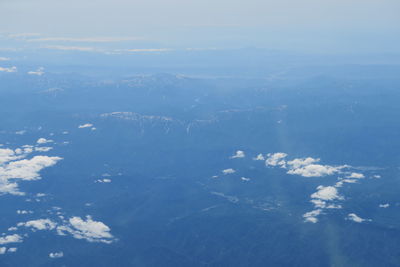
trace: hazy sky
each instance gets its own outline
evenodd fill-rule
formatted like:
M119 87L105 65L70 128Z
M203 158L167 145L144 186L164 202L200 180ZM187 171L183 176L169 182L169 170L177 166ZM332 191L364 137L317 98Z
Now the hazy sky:
M28 33L33 32L55 37L70 36L88 37L99 36L119 36L142 37L152 41L176 45L182 44L221 45L236 42L241 45L256 46L285 46L290 47L310 45L316 43L323 45L343 46L362 44L373 49L397 47L393 42L397 42L400 31L400 0L243 0L148 0L144 1L130 0L86 0L0 0L0 32L15 33Z

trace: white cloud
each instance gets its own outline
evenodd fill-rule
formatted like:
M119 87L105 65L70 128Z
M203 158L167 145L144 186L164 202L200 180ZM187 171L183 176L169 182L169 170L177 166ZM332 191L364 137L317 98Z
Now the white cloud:
M250 181L251 179L250 178L242 177L241 176L241 180L244 181Z
M361 223L365 221L370 221L372 220L364 219L360 217L354 213L350 213L349 215L348 213L347 219L358 223Z
M63 158L57 157L40 156L36 156L30 159L23 159L9 162L9 163L4 162L0 167L0 194L7 194L5 193L16 195L25 195L18 190L18 184L16 183L16 179L27 180L36 180L40 179L39 172L43 169L54 165ZM8 159L15 157L9 154ZM6 157L0 158L4 161ZM13 182L10 181L12 178Z
M35 147L35 151L40 152L47 152L53 149L52 147Z
M39 67L36 71L29 71L28 74L31 75L35 75L40 76L44 74L44 69L43 67Z
M5 72L12 73L17 72L17 67L13 66L14 67L5 68L7 67L0 67L0 72Z
M50 253L49 256L51 258L60 258L64 256L63 252L52 252L54 253Z
M105 178L104 179L100 179L96 180L96 182L101 183L110 183L113 181L111 179Z
M303 217L305 220L305 222L309 222L314 223L318 222L318 220L317 216L319 216L322 212L322 210L321 209L317 209L312 211L311 211L304 214Z
M57 224L49 219L36 219L38 220L33 220L25 222L18 223L17 226L19 227L24 226L28 228L32 228L36 230L51 230L55 229L56 225Z
M298 158L287 162L287 163L291 168L295 169L310 165L320 161L320 159L316 159L309 157L305 158Z
M10 253L14 253L18 250L16 249L18 248L13 247L9 248L7 252Z
M382 208L387 208L391 205L387 203L385 204L380 204L379 207Z
M12 243L19 243L23 241L22 237L21 236L17 234L12 234L14 235L9 235L2 237L0 237L0 245L2 245Z
M88 52L92 52L101 51L98 49L93 47L89 47L73 46L66 46L58 45L55 45L51 46L44 46L43 48L55 50L71 51Z
M259 154L254 158L252 159L255 160L262 160L262 161L266 159L264 157L261 153Z
M313 203L316 208L325 208L326 206L326 202L320 199L313 199L309 202Z
M45 37L43 38L35 38L28 40L31 42L77 42L98 43L119 42L126 41L132 41L143 40L143 38L141 37L102 37L82 38L62 37Z
M24 135L26 132L26 130L19 130L21 131L16 131L15 134L20 135Z
M265 163L266 163L267 166L280 166L285 167L286 161L284 160L287 156L287 154L285 153L280 152L276 153L271 153L267 154L267 158Z
M17 210L16 213L21 215L28 214L32 214L33 212L34 211L22 210Z
M16 161L11 162L4 166L5 167L0 167L0 177L3 179L16 179L31 180L40 179L39 172L43 169L54 165L63 158L57 157L40 156L36 156L31 159L24 159Z
M5 247L0 247L0 254L5 254L7 250L7 248Z
M49 140L45 138L40 138L37 140L37 144L43 144L55 142L53 140Z
M57 228L57 233L64 236L66 232L72 234L74 238L80 239L84 239L90 242L97 242L110 243L113 241L113 237L110 232L110 228L102 222L97 221L93 221L90 216L86 216L86 220L82 219L79 217L73 217L69 219L69 225L59 226Z
M347 178L361 179L366 177L362 174L360 173L356 173L354 172L347 176Z
M339 196L338 193L337 189L333 186L325 186L327 187L321 186L319 186L317 187L318 191L312 194L311 197L311 198L323 200L327 201L328 200L342 199L343 198Z
M10 161L19 159L23 157L22 155L17 155L17 154L14 150L5 148L7 149L0 149L0 165L1 165L5 163Z
M244 151L238 150L235 155L231 157L232 159L239 158L244 158L245 156L245 155Z
M234 169L230 168L226 169L225 169L221 172L226 175L228 174L232 174L236 172Z
M336 167L327 165L313 164L309 164L311 165L307 165L297 168L295 168L288 170L287 174L298 175L305 177L318 177L330 175L340 172L340 170L346 167L347 166L338 166Z
M154 52L168 52L173 51L173 49L167 48L146 48L142 49L128 49L124 51L138 53L145 52L143 53Z
M4 57L0 57L0 61L9 61L10 59L11 58Z
M87 124L79 125L78 128L80 129L84 128L88 128L93 127L93 124L89 123L85 123Z

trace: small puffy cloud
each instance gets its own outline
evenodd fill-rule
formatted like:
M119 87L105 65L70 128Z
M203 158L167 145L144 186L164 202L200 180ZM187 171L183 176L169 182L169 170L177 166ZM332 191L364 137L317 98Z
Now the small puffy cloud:
M110 183L113 181L111 179L105 178L104 179L100 179L96 180L96 182L101 183Z
M372 177L376 179L380 179L381 177L381 175L373 175Z
M382 208L387 208L391 205L387 203L385 204L380 204L379 207Z
M259 154L254 158L252 159L254 160L258 160L263 161L266 159L264 157L261 153Z
M326 202L320 199L313 199L309 202L313 203L316 208L326 208Z
M266 162L265 162L267 166L280 166L285 167L286 163L286 161L284 160L287 156L287 154L285 153L279 152L277 153L271 153L267 154L267 157Z
M322 212L322 210L321 209L317 209L312 211L311 211L304 214L303 217L306 223L307 222L316 223L318 222L318 218L317 218Z
M63 252L52 252L54 253L50 253L49 256L51 258L60 258L64 256Z
M14 247L10 247L12 248L9 248L7 252L11 253L15 253L17 250L18 249Z
M364 219L360 217L354 213L350 213L346 218L346 219L359 223L361 223L365 221L370 221L372 220Z
M242 177L241 178L242 181L247 181L245 182L252 180L250 178Z
M10 162L6 164L0 165L0 194L25 195L18 190L18 185L16 181L17 179L26 180L36 180L40 179L40 170L54 165L63 158L57 157L40 156L36 156L30 159L23 159ZM11 155L9 153L8 157ZM11 182L10 180L14 180ZM0 158L1 161L1 155Z
M39 67L36 71L29 71L28 74L31 75L35 75L40 76L44 74L44 69L43 67Z
M93 124L89 123L85 123L87 124L79 125L78 128L80 129L84 128L88 128L93 127Z
M51 230L55 229L56 225L57 224L49 219L36 219L38 220L33 220L25 222L18 223L17 225L18 227L22 227L23 226L28 228L32 228L35 230Z
M10 73L17 72L17 67L13 66L14 67L5 68L7 67L0 67L0 72L5 72Z
M124 50L128 52L139 53L143 53L143 52L145 53L154 52L158 53L156 52L168 52L173 51L173 49L167 48L145 48L141 49L130 49Z
M43 48L55 50L71 51L88 52L97 52L102 51L94 47L90 47L74 46L68 46L56 45L52 45L50 46L44 46Z
M49 140L45 138L40 138L37 140L37 144L43 144L55 142L53 140Z
M90 242L96 242L111 243L114 237L110 234L110 228L102 222L92 220L91 216L86 216L86 220L79 217L73 217L69 219L69 225L58 226L57 229L58 234L63 235L66 233L72 234L74 238L79 239L84 239Z
M143 40L143 38L141 37L87 37L83 38L71 37L42 37L40 38L33 38L28 41L33 42L76 42L97 43L106 43L115 42L132 41Z
M15 151L11 149L0 149L0 165L10 161L19 159L23 157L24 156L17 155L16 151Z
M55 165L58 161L63 158L57 157L40 156L36 156L31 159L24 159L16 161L11 162L5 166L0 167L0 176L4 179L13 179L34 180L40 178L39 173L42 169Z
M290 169L287 173L293 175L299 175L305 177L318 177L330 175L340 172L341 169L345 167L346 166L340 166L336 167L327 165L313 164L309 164L311 165L306 165L302 167Z
M35 151L38 152L47 152L53 149L52 147L35 147Z
M20 243L24 240L23 239L20 235L16 234L12 234L14 235L9 235L2 237L0 237L0 245L2 245L12 243Z
M33 212L34 211L24 210L17 210L16 213L21 215L28 214L32 214Z
M364 178L366 177L362 174L360 173L356 173L355 172L351 173L351 174L347 176L347 178L360 179Z
M5 254L7 250L7 248L5 247L0 247L0 254Z
M229 158L232 158L230 159L240 158L244 158L245 156L245 155L244 151L239 150L235 152L237 153Z
M305 158L298 158L287 162L287 163L290 167L295 169L303 167L309 165L313 164L320 161L320 159L316 159L309 157Z
M26 132L26 130L19 130L21 131L16 131L15 134L20 135L24 135Z
M222 170L222 173L226 175L228 174L232 174L236 172L234 169L230 168Z
M327 187L321 186L319 186L317 187L318 191L312 194L311 197L311 198L323 200L327 201L329 200L342 199L338 194L338 193L337 189L333 186L325 186Z

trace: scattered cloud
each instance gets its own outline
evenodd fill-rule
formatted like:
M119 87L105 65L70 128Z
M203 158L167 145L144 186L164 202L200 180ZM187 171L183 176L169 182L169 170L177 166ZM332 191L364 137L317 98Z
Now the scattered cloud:
M337 167L326 165L314 164L310 164L308 165L303 165L300 167L296 168L295 166L291 166L291 170L290 168L287 173L293 175L299 175L305 177L319 177L324 176L331 175L341 172L339 171L347 166L337 166Z
M234 169L230 168L222 170L222 173L226 175L228 174L232 174L236 172Z
M74 238L79 239L84 239L90 242L112 243L114 238L111 234L108 226L101 222L92 220L91 216L86 216L86 220L79 217L73 217L69 219L69 225L57 226L57 231L59 235L65 235L65 233L69 233L73 235Z
M64 256L63 252L52 252L54 253L50 253L49 256L51 258L62 258Z
M174 49L166 48L145 48L141 49L130 49L124 50L128 52L139 53L143 53L156 52L160 53L158 52L169 52L174 51Z
M57 45L53 45L51 46L45 46L42 48L56 50L68 51L72 51L89 52L97 52L102 51L94 47L90 47L74 46L67 46Z
M271 153L267 154L267 158L265 163L266 163L267 166L280 166L284 168L286 167L286 161L284 160L287 156L287 154L285 153L279 152L277 153Z
M0 149L0 194L24 195L24 193L19 191L18 186L17 180L37 180L41 178L39 174L42 169L52 166L63 158L58 157L36 156L30 159L22 159L32 152L32 146L24 146L26 147L19 148L15 150L7 149Z
M391 205L387 203L385 204L380 204L379 207L382 208L387 208Z
M17 72L17 67L13 66L14 67L8 67L10 68L4 67L0 67L0 72L4 72L11 73Z
M39 67L36 71L29 71L28 74L31 75L35 75L40 76L44 74L44 69L43 67Z
M318 186L317 189L318 191L312 194L311 197L311 198L323 200L329 200L342 199L342 197L338 195L338 193L337 189L333 186L325 186L327 187L320 185L322 186Z
M96 180L96 182L101 183L110 183L113 181L111 179L105 178L104 179L100 179Z
M312 211L311 211L304 214L303 217L304 218L306 222L316 223L318 222L318 218L317 218L322 212L322 210L321 209L317 209Z
M360 173L356 173L354 172L352 173L351 174L347 176L347 178L362 179L366 177L362 174Z
M55 142L53 140L49 140L45 138L40 138L37 140L37 144L43 144Z
M93 127L93 124L89 123L85 123L87 124L79 125L78 128L80 129L84 128L88 128Z
M347 219L353 221L357 223L361 223L365 221L372 221L368 219L364 219L360 217L354 213L350 213L346 218Z
M29 42L72 42L93 43L105 43L116 42L131 41L136 41L145 39L142 37L88 37L84 38L64 37L45 37L41 38L35 38L29 39Z
M2 237L0 237L0 245L2 245L12 243L20 243L24 240L23 239L20 235L16 234L11 234L13 235L9 235Z
M25 226L23 227L31 228L34 230L51 230L55 229L56 225L57 224L49 219L36 219L38 220L33 220L25 222L18 223L17 226L20 227Z
M254 158L253 159L253 160L257 160L264 161L265 159L263 155L264 154L259 153L261 154L259 154Z
M10 59L11 58L4 57L0 57L0 61L9 61Z
M40 152L47 152L53 149L52 147L35 147L35 151Z
M236 151L235 155L234 155L230 157L231 159L240 158L244 158L245 156L245 155L244 151L239 150L237 151Z

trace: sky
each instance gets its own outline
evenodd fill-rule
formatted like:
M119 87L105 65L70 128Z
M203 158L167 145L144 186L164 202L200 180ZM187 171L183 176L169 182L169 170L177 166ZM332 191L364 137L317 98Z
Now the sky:
M149 0L145 1L127 0L93 0L89 1L73 0L0 0L0 32L9 34L38 33L48 37L120 37L145 40L173 46L248 46L291 49L338 49L347 48L373 50L397 51L396 43L400 34L400 1L396 0L275 0L201 0Z

